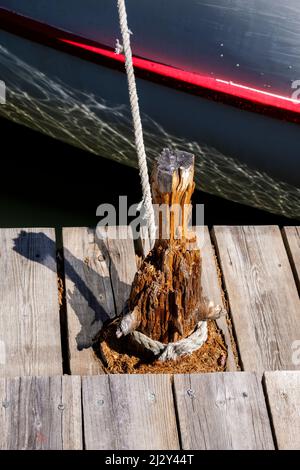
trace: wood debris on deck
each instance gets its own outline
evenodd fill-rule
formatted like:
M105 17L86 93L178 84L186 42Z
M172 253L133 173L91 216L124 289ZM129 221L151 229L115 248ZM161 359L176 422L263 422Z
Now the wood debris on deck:
M64 277L64 300L60 306L57 276L57 253L54 229L0 229L0 397L0 449L137 449L146 448L169 449L278 449L300 448L300 298L300 227L285 227L282 231L276 226L242 227L214 227L212 231L202 228L203 284L205 295L216 303L228 305L229 317L216 320L228 350L226 372L206 374L166 375L105 375L100 359L92 348L94 338L103 323L121 312L137 268L135 249L139 244L134 244L128 226L116 229L124 234L121 239L113 239L108 231L106 240L98 241L93 228L63 228L63 250L60 277ZM140 244L147 253L147 240L143 239Z

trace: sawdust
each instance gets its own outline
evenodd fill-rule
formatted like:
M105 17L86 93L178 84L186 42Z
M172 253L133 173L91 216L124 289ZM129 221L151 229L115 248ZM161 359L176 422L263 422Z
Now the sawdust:
M220 331L214 321L208 321L208 339L202 347L191 355L184 356L174 361L161 362L150 357L146 359L134 349L128 338L117 339L115 335L115 325L113 322L111 326L105 329L105 334L99 340L95 349L97 356L103 360L105 373L117 373L136 374L149 373L188 373L221 372L226 370L227 349Z

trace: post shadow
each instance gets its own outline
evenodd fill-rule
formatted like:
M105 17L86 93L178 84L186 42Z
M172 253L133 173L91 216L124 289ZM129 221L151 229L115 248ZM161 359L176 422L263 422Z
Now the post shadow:
M81 350L93 346L94 340L101 329L104 323L111 319L116 315L116 311L107 312L89 287L80 275L86 267L83 261L73 256L71 252L64 247L63 264L63 272L65 279L69 278L74 284L74 292L70 291L66 292L68 303L72 308L78 318L81 328L76 337L77 350ZM30 260L38 263L57 273L56 243L42 232L36 233L29 232L25 230L21 230L17 238L13 240L14 243L13 250L22 256ZM117 277L117 271L113 265L105 246L102 242L97 240L100 250L104 253L106 262L109 263L109 271L114 273L116 281L120 282ZM90 277L95 285L99 285L103 284L103 280L98 273L89 267L90 273ZM84 300L86 308L81 305ZM111 286L110 278L109 282Z

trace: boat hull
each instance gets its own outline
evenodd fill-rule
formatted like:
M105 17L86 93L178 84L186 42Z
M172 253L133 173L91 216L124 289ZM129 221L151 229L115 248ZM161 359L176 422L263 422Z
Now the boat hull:
M299 151L299 124L268 116L180 91L139 77L137 81L148 158L151 163L163 147L171 146L193 152L196 157L196 185L207 192L293 218L300 218L299 198L300 192ZM125 74L121 72L45 46L4 31L0 31L1 79L5 81L7 88L7 103L0 106L1 115L96 154L132 166L137 166Z

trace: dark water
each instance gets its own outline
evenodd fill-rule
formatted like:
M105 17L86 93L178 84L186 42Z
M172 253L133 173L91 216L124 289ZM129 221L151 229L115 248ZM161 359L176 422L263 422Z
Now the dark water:
M117 205L119 195L127 195L129 204L141 201L141 195L139 177L137 170L97 156L63 143L19 125L10 122L5 119L0 119L1 137L1 174L0 199L0 227L18 227L49 226L53 227L72 226L95 226L99 220L96 216L96 209L98 205L105 202ZM268 224L291 225L299 224L299 221L275 215L226 200L197 190L193 198L195 203L205 204L205 223L209 225L218 224Z

